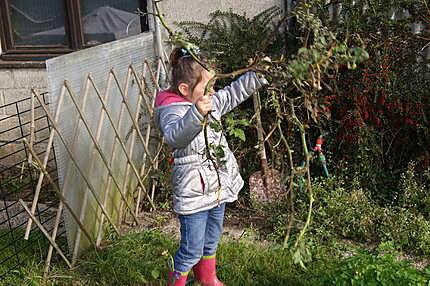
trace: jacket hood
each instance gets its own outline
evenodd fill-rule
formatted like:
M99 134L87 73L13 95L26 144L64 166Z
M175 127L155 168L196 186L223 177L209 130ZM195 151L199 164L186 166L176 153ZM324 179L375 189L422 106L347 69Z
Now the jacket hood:
M172 103L185 102L190 102L190 101L179 95L173 92L169 91L159 91L157 95L155 101L155 107L158 107L167 105Z

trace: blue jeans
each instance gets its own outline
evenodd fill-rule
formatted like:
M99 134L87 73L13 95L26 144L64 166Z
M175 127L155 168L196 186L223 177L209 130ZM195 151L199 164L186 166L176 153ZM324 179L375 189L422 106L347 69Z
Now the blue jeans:
M179 215L181 236L179 249L177 251L174 256L174 270L180 272L189 272L193 266L198 263L203 256L210 256L215 254L217 249L218 243L222 233L225 207L225 202L218 207L215 207L209 210L203 211L188 215Z

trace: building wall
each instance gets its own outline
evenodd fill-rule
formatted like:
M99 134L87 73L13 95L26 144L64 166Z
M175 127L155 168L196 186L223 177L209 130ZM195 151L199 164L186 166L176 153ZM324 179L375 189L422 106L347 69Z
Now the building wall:
M252 17L265 9L276 5L282 9L284 1L280 0L261 0L257 1L249 0L164 0L159 4L169 24L171 24L176 21L193 21L206 22L208 19L211 12L218 10L227 11L231 9L236 13L242 14L245 13L248 17Z
M22 99L27 98L31 95L31 88L35 89L38 93L46 91L47 87L47 82L46 71L43 69L0 69L0 106L17 101ZM15 106L9 106L4 108L0 108L0 130L4 130L9 126L17 126L17 117L9 117L17 112ZM14 140L21 131L17 129L10 132L2 133L0 140ZM26 112L22 117L26 119L30 116ZM27 124L23 129L29 129L31 125ZM19 108L22 110L26 108L20 105ZM26 101L27 104L30 101ZM25 133L28 130L24 130ZM4 119L8 117L11 118Z
M0 108L0 144L5 146L0 147L0 158L7 157L0 161L0 169L10 166L25 159L25 154L22 150L23 145L16 140L21 137L21 134L29 134L31 125L31 113L26 111L31 108L31 100L26 100L16 105L10 105L6 107ZM46 71L42 69L0 69L0 106L18 101L22 99L29 98L31 94L31 88L34 88L39 93L47 90L47 82ZM40 107L35 113L35 127L37 131L47 126L47 120L40 117L44 115ZM36 133L35 140L38 141L48 137L48 129ZM40 152L47 149L44 142L35 146L36 151ZM20 112L19 118L16 112Z

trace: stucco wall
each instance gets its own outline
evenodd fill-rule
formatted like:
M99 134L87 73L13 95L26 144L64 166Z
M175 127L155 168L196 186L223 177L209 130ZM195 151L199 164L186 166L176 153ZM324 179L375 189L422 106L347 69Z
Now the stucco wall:
M227 11L231 9L236 13L242 14L246 13L247 16L251 17L266 9L275 5L282 8L284 0L261 0L257 1L253 0L164 0L159 4L168 22L171 24L175 21L190 21L190 20L202 22L207 22L210 13L217 10Z

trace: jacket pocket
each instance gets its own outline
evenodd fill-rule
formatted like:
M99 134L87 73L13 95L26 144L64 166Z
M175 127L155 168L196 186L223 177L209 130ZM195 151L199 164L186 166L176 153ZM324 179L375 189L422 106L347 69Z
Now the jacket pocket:
M203 168L200 171L201 174L203 178L205 184L205 188L204 193L209 193L217 191L219 188L218 176L217 172L213 166L209 161L205 161L202 165ZM223 186L221 180L221 187ZM220 175L221 177L221 172Z
M185 164L181 165L173 166L172 177L172 184L175 195L180 196L184 198L189 198L201 195L203 194L202 177L198 168L198 164Z

